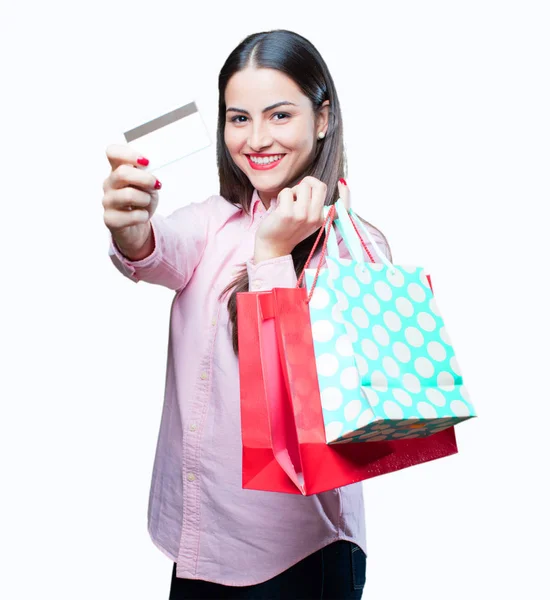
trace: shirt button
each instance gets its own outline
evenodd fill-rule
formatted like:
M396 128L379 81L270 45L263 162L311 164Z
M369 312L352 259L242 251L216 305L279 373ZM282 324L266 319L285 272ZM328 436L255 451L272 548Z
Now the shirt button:
M208 376L206 372L202 372L200 375L200 379L202 380L206 380Z
M259 280L255 280L252 285L253 289L259 289L262 287L263 283L263 282Z
M211 324L213 326L215 326L217 322L216 319L212 319Z
M188 481L192 482L193 481L196 479L195 475L193 473L189 473L187 477Z
M197 425L194 423L190 425L190 430L192 431L196 431L197 429Z

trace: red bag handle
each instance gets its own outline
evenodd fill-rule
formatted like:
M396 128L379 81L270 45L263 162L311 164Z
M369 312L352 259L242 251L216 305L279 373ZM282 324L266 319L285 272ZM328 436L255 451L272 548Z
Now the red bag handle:
M297 283L297 288L301 287L305 274L305 272L309 265L316 249L319 243L320 238L328 223L328 228L323 245L319 262L312 287L305 304L310 302L320 272L321 266L325 256L328 242L328 234L333 224L335 213L335 206L332 205L326 216L323 226L320 230L300 276Z

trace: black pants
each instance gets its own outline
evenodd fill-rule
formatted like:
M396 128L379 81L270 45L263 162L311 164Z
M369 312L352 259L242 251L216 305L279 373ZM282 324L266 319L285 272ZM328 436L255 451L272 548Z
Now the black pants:
M355 600L361 599L366 577L366 554L356 545L346 541L337 541L314 553L268 581L255 585L239 587L227 586L200 580L176 578L176 562L173 567L169 600L200 600L205 599L220 600L224 599L249 600Z

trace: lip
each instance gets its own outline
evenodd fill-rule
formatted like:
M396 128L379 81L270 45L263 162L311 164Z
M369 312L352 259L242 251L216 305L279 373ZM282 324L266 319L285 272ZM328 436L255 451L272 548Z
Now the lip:
M250 157L251 155L246 155L249 163L252 169L257 170L269 170L274 168L279 165L286 155L285 153L280 160L264 165L260 165L253 162ZM276 156L277 154L262 155L258 155L254 154L253 156L258 157L256 156L263 157Z

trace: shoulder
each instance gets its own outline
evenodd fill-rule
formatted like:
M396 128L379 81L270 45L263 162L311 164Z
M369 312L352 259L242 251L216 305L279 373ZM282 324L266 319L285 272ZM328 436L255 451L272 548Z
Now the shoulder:
M373 225L363 220L363 225L369 232L376 242L385 247L389 250L389 244L387 238L383 232L379 229Z
M228 201L227 199L220 195L212 195L205 200L211 210L222 219L224 219L237 213L241 212L241 207L234 204Z
M177 209L172 213L172 217L177 220L189 218L193 216L205 222L223 222L236 213L240 211L240 208L227 201L224 197L214 194L200 201L193 201Z

